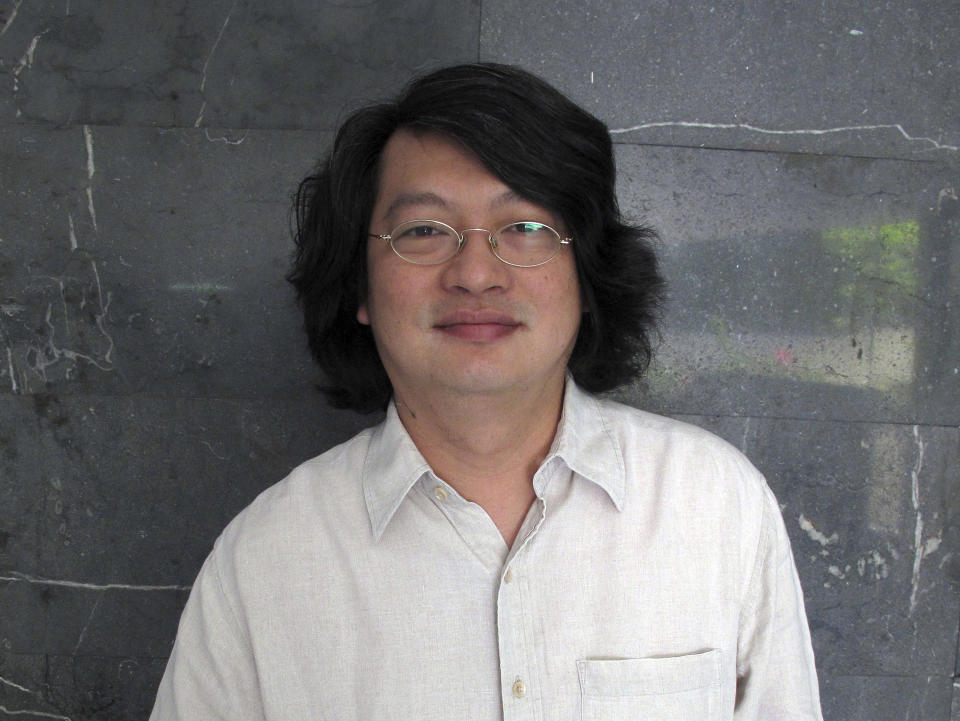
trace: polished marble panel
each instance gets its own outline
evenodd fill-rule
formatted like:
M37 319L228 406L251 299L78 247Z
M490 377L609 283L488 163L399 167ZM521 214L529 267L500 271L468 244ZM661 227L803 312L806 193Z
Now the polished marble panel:
M148 718L166 659L143 657L102 657L82 655L64 656L33 654L13 654L0 648L0 705L8 711L0 711L0 718L23 719L41 718L77 721L126 721Z
M477 0L414 0L402 3L325 3L320 7L305 0L281 0L267 4L243 0L102 3L94 0L71 0L60 3L5 2L1 19L0 56L6 82L0 83L0 122L180 127L330 128L361 99L376 100L393 93L412 75L430 67L476 59L480 8Z
M0 581L0 602L3 612L0 622L0 641L5 651L20 655L43 654L70 657L94 656L115 658L132 657L166 658L171 649L181 611L187 599L189 588L127 587L67 586L37 580L33 581Z
M610 125L618 139L657 144L926 158L955 154L960 144L960 97L955 91L960 49L955 2L938 0L917 5L878 2L842 3L741 3L728 0L706 4L618 0L600 5L569 0L550 0L533 4L486 0L482 14L481 59L519 64L544 76Z
M821 679L821 688L824 721L902 721L906 719L928 721L954 719L951 715L951 677L901 676L866 676L844 675Z
M290 252L288 200L349 108L393 92L413 71L478 58L519 63L552 81L611 125L617 145L622 208L660 228L663 263L671 288L659 356L647 381L617 396L643 408L692 416L745 451L764 472L780 500L806 596L828 721L960 720L957 674L960 483L960 286L960 98L954 90L960 44L953 2L763 5L559 1L525 5L494 0L325 3L219 0L189 3L0 0L0 707L0 718L146 719L192 579L216 536L239 509L295 465L377 420L325 409L284 273Z
M954 520L960 515L960 430L955 428L748 418L683 417L720 435L746 453L766 477L779 501L803 587L818 666L824 675L925 675L947 677L954 672L960 608L960 532Z
M5 568L16 568L26 573L36 573L41 544L40 518L44 500L38 459L42 458L36 418L30 403L8 394L0 394L0 576Z
M0 136L0 163L10 171L0 194L0 270L3 310L0 319L0 389L17 393L98 392L220 396L301 395L315 379L293 294L283 279L293 246L289 228L290 198L327 143L328 135L296 132L246 132L80 127L57 129L16 126Z
M0 650L11 653L116 659L165 658L172 645L180 613L198 568L226 523L262 490L282 478L296 464L348 438L378 418L327 410L318 395L278 402L169 398L146 396L35 395L2 397L3 418L18 418L18 438L32 439L39 449L33 460L37 480L33 492L11 493L10 519L19 517L35 531L21 534L17 525L3 526L8 535L0 566ZM0 477L11 479L14 460L0 459Z
M960 268L960 246L954 241L960 231L955 167L941 163L627 146L618 147L620 203L628 218L647 221L660 231L663 269L669 283L669 297L662 323L663 339L646 385L625 396L635 403L675 412L960 424L960 316L952 310L960 304L960 289L953 279Z
M191 583L210 547L228 521L266 487L282 479L295 465L352 436L375 419L327 409L319 397L307 397L300 401L268 402L143 397L49 396L38 413L42 452L39 466L44 496L39 521L42 545L38 552L37 575L45 579L139 586L185 586Z

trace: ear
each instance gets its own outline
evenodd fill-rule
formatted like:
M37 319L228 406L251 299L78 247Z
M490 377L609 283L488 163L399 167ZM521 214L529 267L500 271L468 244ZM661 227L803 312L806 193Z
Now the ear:
M366 302L360 304L358 308L356 317L358 322L363 325L370 325L370 320Z

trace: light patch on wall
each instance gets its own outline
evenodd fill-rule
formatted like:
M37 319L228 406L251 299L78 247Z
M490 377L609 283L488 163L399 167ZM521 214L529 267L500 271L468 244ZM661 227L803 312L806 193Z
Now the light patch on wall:
M833 321L837 329L855 335L874 328L902 325L904 316L909 317L915 304L919 285L917 262L920 240L919 224L915 220L874 226L829 228L823 232L823 249L839 268L837 293L844 305Z
M880 328L870 333L870 351L858 356L858 348L852 347L848 335L830 336L814 334L793 334L786 338L781 334L748 332L733 333L721 319L714 319L710 334L692 333L672 333L658 349L656 365L651 381L655 386L657 379L673 385L677 376L716 372L745 372L755 375L771 377L787 377L807 382L871 388L892 392L909 386L914 376L915 333L912 328ZM669 373L669 378L660 377L665 371Z
M825 269L831 279L824 299L836 310L807 333L740 330L726 317L716 316L709 320L705 331L671 334L660 349L649 381L667 392L702 373L747 373L755 376L788 378L811 383L868 388L883 391L893 400L907 398L916 373L916 332L913 326L920 289L918 265L921 226L914 220L879 225L839 227L823 230L820 242Z

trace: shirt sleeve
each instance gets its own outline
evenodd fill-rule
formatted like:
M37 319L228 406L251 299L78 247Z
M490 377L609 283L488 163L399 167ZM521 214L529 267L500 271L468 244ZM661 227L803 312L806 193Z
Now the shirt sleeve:
M217 562L217 546L203 566L193 587L179 625L176 641L159 688L150 721L264 721L265 717L254 656L248 637L224 588Z
M816 671L801 589L788 538L779 508L771 491L764 485L763 516L755 564L741 611L737 658L737 690L734 717L737 721L822 721Z

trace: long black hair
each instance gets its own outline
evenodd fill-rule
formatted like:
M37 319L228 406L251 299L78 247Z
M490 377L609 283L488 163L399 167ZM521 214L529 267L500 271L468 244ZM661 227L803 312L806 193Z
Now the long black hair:
M357 111L343 123L329 152L315 173L302 180L295 197L296 251L288 279L294 286L303 312L310 350L327 378L322 388L332 406L367 412L385 408L393 389L377 353L370 327L355 320L358 307L366 296L366 255L368 227L377 194L379 158L386 143L399 128L439 133L455 139L475 153L492 174L521 196L559 216L572 237L584 314L568 367L578 385L596 393L611 390L641 376L649 362L657 309L665 288L651 243L657 237L650 227L623 223L615 194L615 168L611 140L606 126L538 77L512 66L486 63L448 67L413 80L394 102L373 105Z

